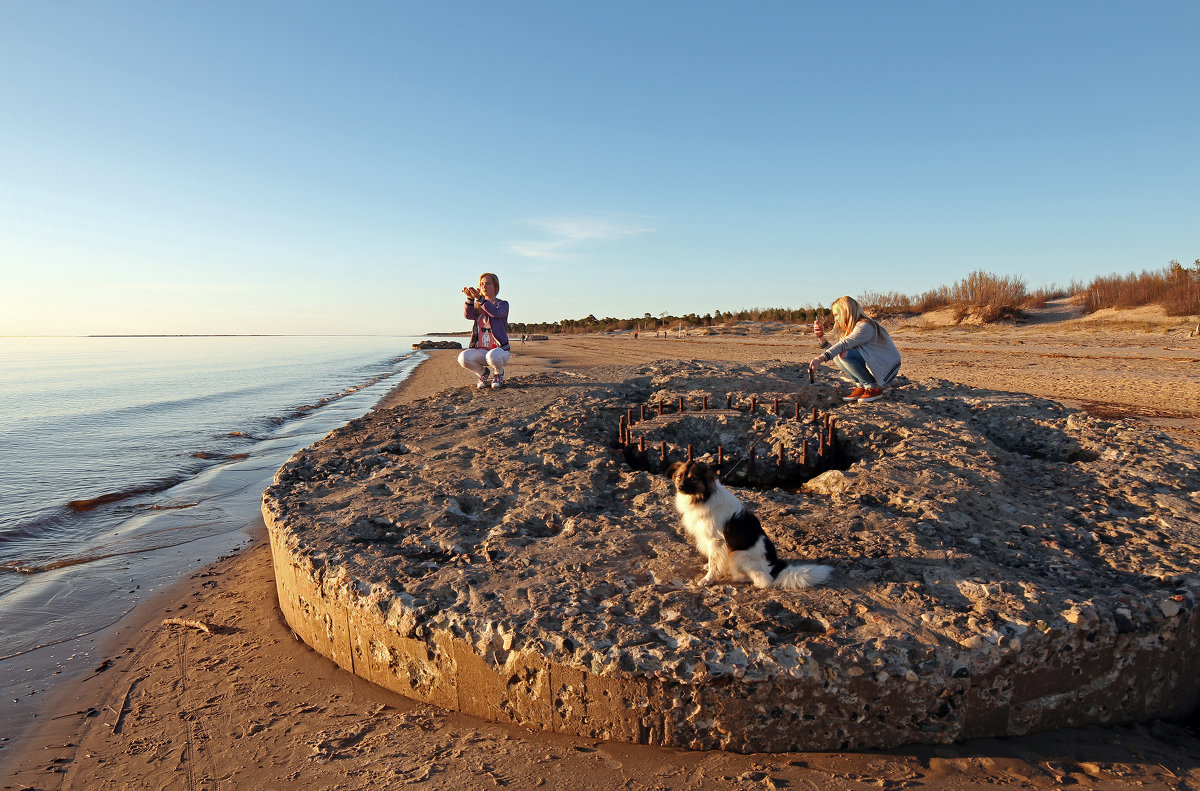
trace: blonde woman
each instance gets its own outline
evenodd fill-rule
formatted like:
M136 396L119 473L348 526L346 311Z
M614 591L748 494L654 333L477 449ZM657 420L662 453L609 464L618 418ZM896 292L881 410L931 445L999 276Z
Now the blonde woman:
M504 368L510 356L510 346L507 331L509 305L507 301L498 299L499 281L495 274L487 272L480 275L478 288L468 286L462 290L467 299L464 309L464 318L474 321L468 350L459 353L458 362L462 367L476 374L478 378L476 387L498 389L504 384Z
M849 296L842 296L833 303L832 310L841 339L832 344L824 338L824 329L819 321L815 322L813 329L823 353L810 362L809 369L814 372L823 363L832 360L856 384L855 388L842 400L863 403L879 400L883 395L882 387L894 379L900 367L901 357L890 336L880 324L866 316L858 302Z

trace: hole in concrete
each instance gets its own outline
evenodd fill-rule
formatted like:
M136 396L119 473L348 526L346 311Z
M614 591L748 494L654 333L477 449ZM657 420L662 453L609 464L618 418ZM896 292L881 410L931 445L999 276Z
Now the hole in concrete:
M618 444L629 467L664 475L672 463L695 458L713 467L726 485L763 489L798 489L803 483L830 469L846 470L857 458L856 447L838 432L836 416L800 399L760 399L752 397L735 402L732 396L640 404L631 407L620 417Z

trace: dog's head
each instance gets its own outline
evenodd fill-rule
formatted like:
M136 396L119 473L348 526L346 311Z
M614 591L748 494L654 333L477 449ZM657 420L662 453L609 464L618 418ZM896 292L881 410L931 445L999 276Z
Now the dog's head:
M716 477L706 464L698 461L674 462L667 471L678 493L691 496L695 500L703 502L709 498L715 490Z

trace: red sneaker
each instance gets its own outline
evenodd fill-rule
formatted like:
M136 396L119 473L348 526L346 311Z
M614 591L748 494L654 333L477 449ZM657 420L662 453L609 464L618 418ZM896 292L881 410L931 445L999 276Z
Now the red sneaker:
M843 401L851 402L852 401L858 401L867 391L863 387L859 386L843 397Z
M865 389L863 395L858 398L858 403L866 403L875 401L881 399L883 396L882 388L876 387Z

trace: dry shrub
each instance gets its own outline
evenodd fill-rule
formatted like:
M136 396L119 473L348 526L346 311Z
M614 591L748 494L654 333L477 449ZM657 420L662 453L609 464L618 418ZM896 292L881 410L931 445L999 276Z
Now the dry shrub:
M1022 305L1023 309L1031 309L1043 307L1050 301L1063 298L1082 293L1085 289L1084 285L1077 281L1072 281L1066 288L1056 285L1058 284L1043 287L1027 293L1026 298Z
M864 309L873 315L908 313L916 312L913 306L912 298L908 296L895 291L883 293L867 291L863 293L859 300Z
M891 313L924 313L952 307L959 322L969 315L986 322L1017 315L1027 296L1024 283L1020 278L996 275L976 270L954 285L937 287L914 297L892 292L867 292L860 301L867 309L876 314Z
M1084 308L1090 313L1104 308L1127 309L1150 304L1161 304L1167 314L1173 316L1192 315L1200 313L1200 258L1193 268L1185 268L1177 261L1172 261L1162 270L1096 277L1084 292Z
M1023 280L1017 277L999 276L978 269L951 288L952 302L978 309L974 312L981 314L993 314L997 318L1002 314L1015 312L1026 297L1026 288Z
M1177 284L1166 294L1163 300L1163 308L1168 316L1187 316L1200 315L1200 279L1194 279L1189 282Z
M946 286L942 286L935 289L928 290L916 298L916 303L920 312L929 312L945 308L951 304L950 289Z

